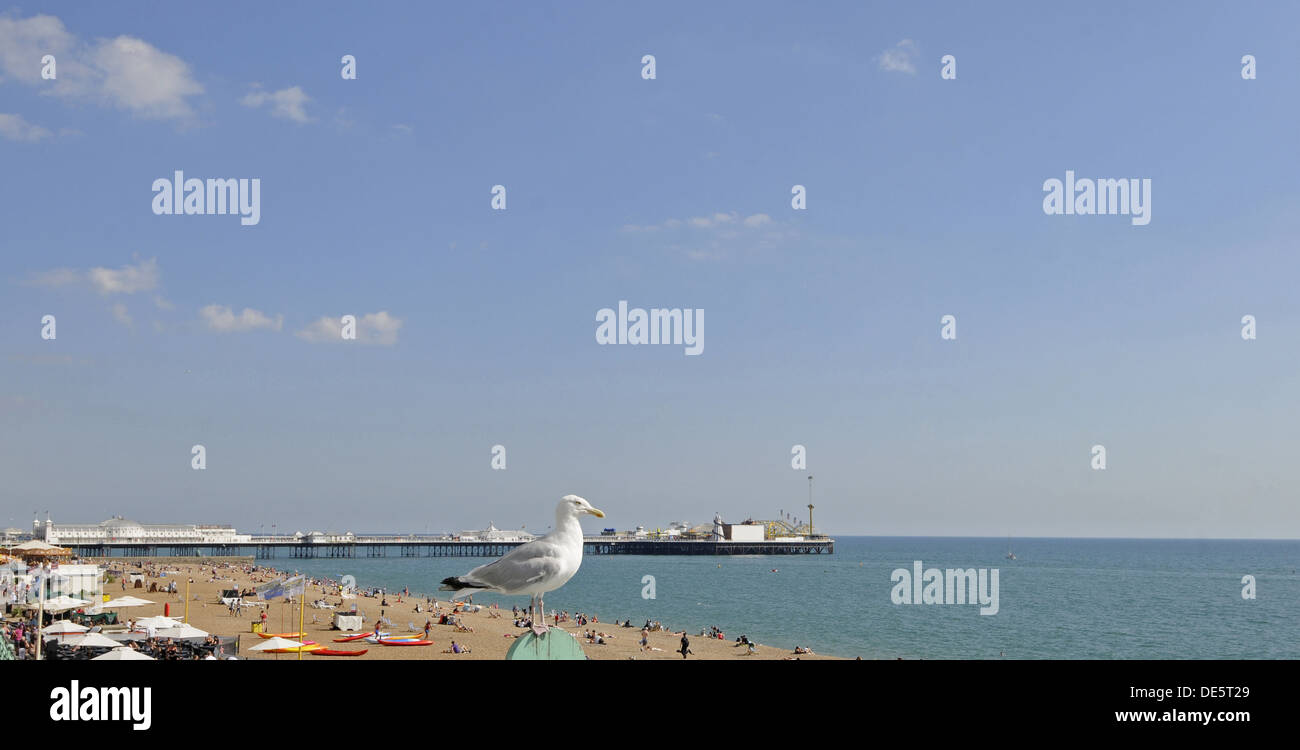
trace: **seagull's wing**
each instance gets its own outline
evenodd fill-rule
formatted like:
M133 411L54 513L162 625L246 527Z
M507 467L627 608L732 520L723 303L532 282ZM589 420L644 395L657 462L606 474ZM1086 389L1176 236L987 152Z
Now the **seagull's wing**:
M565 567L565 560L569 552L548 539L544 538L519 546L496 561L475 568L464 575L444 581L445 587L457 589L459 595L473 594L473 589L485 589L507 594L524 589L529 586L559 575Z

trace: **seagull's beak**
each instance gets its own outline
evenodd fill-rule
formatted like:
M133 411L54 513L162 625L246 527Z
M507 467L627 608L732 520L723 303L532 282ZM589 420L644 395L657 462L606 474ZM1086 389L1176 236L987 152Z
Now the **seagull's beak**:
M604 518L605 516L604 512L598 509L592 507L588 509L587 508L587 512L599 518Z

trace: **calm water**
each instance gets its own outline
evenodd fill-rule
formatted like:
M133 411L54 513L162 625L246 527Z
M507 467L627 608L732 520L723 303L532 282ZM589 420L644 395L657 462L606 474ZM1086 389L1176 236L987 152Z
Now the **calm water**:
M720 626L731 640L743 633L764 644L788 648L803 644L821 653L862 658L1068 658L1300 658L1300 541L1105 540L1045 539L1012 540L1018 560L1006 560L1006 539L838 537L835 555L758 557L587 556L574 580L547 597L547 609L594 612L605 622L630 618L637 627L650 618L693 634L710 625ZM355 576L358 586L433 592L443 577L463 573L487 558L373 558L305 560L278 558L259 562L324 577ZM1000 582L998 615L982 616L973 605L895 605L891 600L891 572L919 560L928 568L997 568ZM527 597L477 596L475 602L527 605ZM1243 575L1256 578L1257 599L1242 599ZM644 575L655 576L656 599L642 599ZM418 617L404 606L388 613L400 622Z

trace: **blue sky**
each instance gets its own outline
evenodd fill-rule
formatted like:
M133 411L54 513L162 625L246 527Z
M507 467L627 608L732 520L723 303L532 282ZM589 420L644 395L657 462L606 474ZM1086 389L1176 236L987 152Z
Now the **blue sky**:
M0 11L0 477L0 525L27 526L34 510L73 523L119 514L143 521L233 522L242 528L412 531L548 525L561 494L587 496L617 527L767 516L807 504L807 473L816 475L817 525L834 533L1023 536L1300 537L1296 440L1300 316L1296 312L1298 11L1279 5L1156 4L1045 11L1039 4L957 5L712 3L494 5L134 4L132 9L53 3ZM705 309L705 353L688 358L678 346L597 346L595 313L622 300L634 306ZM154 216L150 184L180 168L188 177L261 179L261 223L244 228L234 216ZM1152 179L1152 223L1137 228L1124 216L1045 216L1042 183L1069 170L1081 177ZM312 341L304 330L342 314L383 314L370 343ZM250 330L231 330L202 310L252 310ZM59 81L39 79L41 49L58 47ZM808 446L807 472L790 468L791 445ZM958 340L941 341L939 319L957 316ZM191 445L207 447L208 469L190 469ZM793 184L807 186L808 210L790 208ZM1107 446L1107 470L1090 469L1092 445ZM1259 338L1244 342L1239 320L1256 315ZM507 447L507 470L491 470L492 445ZM494 184L507 186L507 210L490 209ZM357 80L340 78L342 55L357 57ZM1258 79L1241 79L1242 55L1257 57ZM957 80L940 79L944 54L957 57ZM57 340L40 339L45 314L57 316ZM641 79L644 54L656 56L656 80Z

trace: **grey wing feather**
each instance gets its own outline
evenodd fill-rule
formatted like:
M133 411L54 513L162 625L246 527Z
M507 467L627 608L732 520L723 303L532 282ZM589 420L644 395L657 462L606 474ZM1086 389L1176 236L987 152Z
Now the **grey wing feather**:
M557 557L558 551L553 545L531 542L515 549L496 561L474 568L461 578L479 583L504 592L518 590L546 576L558 573L561 566Z

